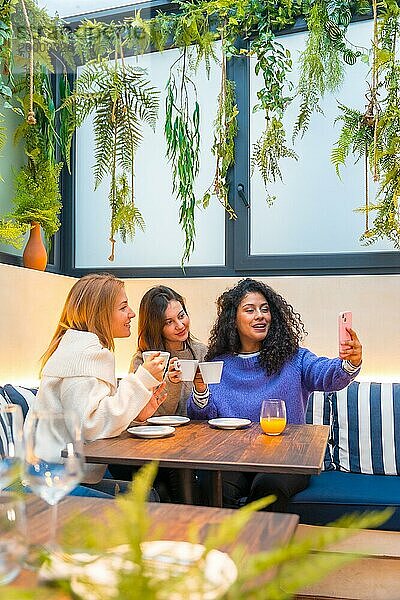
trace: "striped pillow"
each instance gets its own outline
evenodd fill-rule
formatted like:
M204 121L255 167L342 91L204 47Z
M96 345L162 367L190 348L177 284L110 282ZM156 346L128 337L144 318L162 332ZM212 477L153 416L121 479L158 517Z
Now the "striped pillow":
M332 409L331 405L332 397L336 392L326 393L320 391L316 391L309 396L306 411L306 424L322 424L331 426L331 421ZM335 467L332 460L332 451L331 440L328 441L324 459L323 470L333 470Z
M37 392L37 388L28 388L20 386L16 386L9 384L5 384L3 388L3 394L8 402L20 405L22 409L23 415L24 421L28 411L34 402Z
M331 398L332 406L333 463L339 470L358 473L396 475L400 475L400 383L386 383L352 382L347 388L335 393Z

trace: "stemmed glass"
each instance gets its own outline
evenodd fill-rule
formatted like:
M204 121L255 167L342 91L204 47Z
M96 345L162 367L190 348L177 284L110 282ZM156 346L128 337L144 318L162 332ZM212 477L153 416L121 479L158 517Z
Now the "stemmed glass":
M76 414L68 411L60 412L40 412L34 411L28 414L25 427L25 444L26 448L25 461L24 484L28 485L33 492L44 500L51 506L50 537L47 546L49 550L56 550L57 510L57 503L66 495L81 481L83 473L83 447L80 424Z
M17 576L20 571L22 563L26 553L26 533L25 506L21 498L14 494L9 493L0 495L0 585L8 584Z
M24 456L23 431L23 414L20 406L15 404L0 405L0 490L5 488L21 479Z

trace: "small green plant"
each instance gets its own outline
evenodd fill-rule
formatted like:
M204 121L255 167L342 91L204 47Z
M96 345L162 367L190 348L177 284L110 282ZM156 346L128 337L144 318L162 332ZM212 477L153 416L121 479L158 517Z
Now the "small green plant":
M33 165L26 165L22 167L16 176L16 194L14 198L15 209L12 213L12 218L22 225L25 224L29 227L30 223L35 221L40 223L48 240L57 232L60 226L59 215L61 208L61 195L59 191L59 177L62 166L62 163L54 164L50 161L45 161L39 160Z

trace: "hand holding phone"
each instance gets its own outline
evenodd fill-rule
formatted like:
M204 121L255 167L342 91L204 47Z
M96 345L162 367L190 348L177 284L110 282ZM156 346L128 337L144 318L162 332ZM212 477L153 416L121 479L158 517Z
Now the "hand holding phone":
M352 329L352 312L350 311L339 312L338 320L339 342L339 352L342 345L351 340L351 337L347 329Z

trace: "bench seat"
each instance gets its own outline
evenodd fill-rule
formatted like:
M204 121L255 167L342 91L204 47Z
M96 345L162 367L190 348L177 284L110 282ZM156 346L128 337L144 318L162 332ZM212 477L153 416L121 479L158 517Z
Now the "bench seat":
M294 496L290 504L289 511L299 515L301 524L324 525L333 521L345 514L383 509L388 506L394 507L395 511L391 518L378 528L382 530L400 531L400 476L371 475L338 471L327 471L311 477L309 487Z

